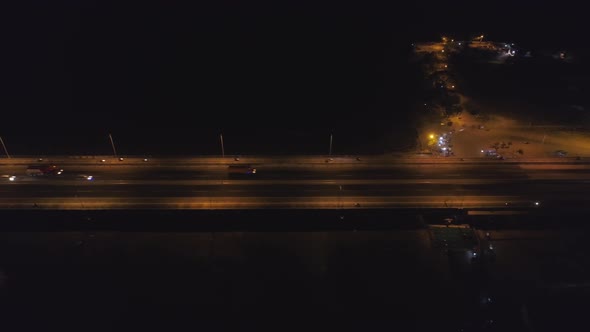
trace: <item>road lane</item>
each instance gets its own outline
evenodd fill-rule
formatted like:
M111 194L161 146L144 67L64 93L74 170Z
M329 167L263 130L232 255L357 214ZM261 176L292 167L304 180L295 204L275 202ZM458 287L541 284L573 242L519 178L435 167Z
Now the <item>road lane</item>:
M281 208L314 209L340 209L369 208L497 208L504 207L506 199L510 199L516 207L530 207L530 201L513 196L471 196L457 197L453 199L427 196L386 196L364 197L340 197L336 196L318 197L287 197L270 196L266 197L134 197L122 199L110 197L106 198L64 198L60 197L52 198L38 198L33 202L27 202L18 198L0 199L0 208L27 209L74 209L78 210L89 209L242 209Z
M484 184L474 185L452 184L413 184L409 183L388 185L379 184L339 185L333 184L325 185L321 184L303 185L293 182L289 184L249 185L212 184L185 186L169 185L156 185L149 183L137 185L101 185L97 183L81 186L68 184L55 186L40 185L16 186L0 186L0 198L35 197L66 197L76 195L91 197L186 197L209 195L216 196L255 197L270 196L274 195L286 197L311 196L330 196L337 193L343 196L382 196L386 195L401 196L405 195L416 196L436 196L441 197L453 195L516 195L534 197L545 193L564 196L579 194L572 192L570 185L564 185L560 183L540 183L531 182L527 185L523 183L505 184L501 186ZM590 191L590 182L578 185L577 190Z

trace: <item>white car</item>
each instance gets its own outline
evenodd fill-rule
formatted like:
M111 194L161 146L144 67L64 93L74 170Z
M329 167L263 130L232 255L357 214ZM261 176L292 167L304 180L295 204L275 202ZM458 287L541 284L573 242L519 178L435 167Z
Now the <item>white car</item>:
M3 175L0 177L8 179L8 181L14 181L16 180L16 176L14 175Z

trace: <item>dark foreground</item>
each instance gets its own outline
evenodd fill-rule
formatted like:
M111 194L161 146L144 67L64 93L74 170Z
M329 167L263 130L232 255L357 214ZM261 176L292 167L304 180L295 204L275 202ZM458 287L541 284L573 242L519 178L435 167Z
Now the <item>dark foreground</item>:
M0 313L3 329L12 331L45 330L107 331L112 330L334 330L475 331L524 331L531 328L537 331L573 330L583 322L585 304L589 298L590 262L587 240L590 230L584 223L584 216L467 216L450 209L427 213L416 211L358 211L341 219L342 211L209 212L205 213L155 212L2 212L0 240ZM453 217L462 227L444 227L443 218ZM472 244L479 244L478 258L472 259Z

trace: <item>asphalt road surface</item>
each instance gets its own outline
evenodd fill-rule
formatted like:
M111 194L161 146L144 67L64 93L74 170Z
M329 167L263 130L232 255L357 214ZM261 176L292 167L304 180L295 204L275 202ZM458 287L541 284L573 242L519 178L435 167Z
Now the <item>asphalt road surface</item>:
M344 158L303 157L225 158L181 158L159 159L127 158L123 161L111 158L103 162L101 158L62 158L40 161L29 158L5 158L0 161L0 209L221 209L290 208L307 209L408 208L442 208L497 209L585 208L590 205L590 161L559 158L552 159L508 161L481 159L466 160L443 158L364 157L358 161L356 157ZM63 175L33 177L26 175L26 166L41 163L53 163L64 169ZM257 169L256 175L230 176L227 170L228 164L248 164ZM13 182L9 179L10 175L16 176ZM87 175L92 175L92 180L87 180Z

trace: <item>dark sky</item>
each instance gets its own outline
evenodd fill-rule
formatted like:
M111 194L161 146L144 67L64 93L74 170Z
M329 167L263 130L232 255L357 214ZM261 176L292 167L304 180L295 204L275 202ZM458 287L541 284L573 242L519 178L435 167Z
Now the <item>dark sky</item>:
M82 0L61 2L25 1L2 8L0 16L2 40L0 102L2 113L10 116L11 122L0 125L0 133L14 135L29 131L53 135L60 131L83 132L139 129L169 132L189 128L218 130L247 126L252 128L329 129L357 126L382 130L385 123L394 122L393 113L405 109L412 95L412 70L406 65L407 46L413 40L437 38L441 33L453 32L460 38L483 32L493 38L535 43L541 40L556 44L577 42L583 34L581 10L563 3L531 1L452 2L434 1L409 4L364 2L266 1L215 1L209 4L169 1L143 2Z

